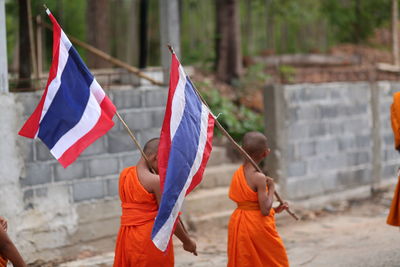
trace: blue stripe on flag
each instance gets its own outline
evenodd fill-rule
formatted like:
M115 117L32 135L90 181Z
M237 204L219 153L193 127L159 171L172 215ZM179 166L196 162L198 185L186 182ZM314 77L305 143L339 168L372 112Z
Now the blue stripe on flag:
M185 86L185 98L186 102L181 122L172 140L163 194L158 214L153 228L152 237L156 235L160 229L164 224L170 215L179 195L183 188L188 178L189 174L197 153L199 143L201 114L202 105L191 84L188 81Z
M73 46L68 50L69 56L65 68L61 76L61 85L52 102L40 125L38 136L51 150L61 137L79 122L86 107L89 98L90 92L89 88L94 78Z

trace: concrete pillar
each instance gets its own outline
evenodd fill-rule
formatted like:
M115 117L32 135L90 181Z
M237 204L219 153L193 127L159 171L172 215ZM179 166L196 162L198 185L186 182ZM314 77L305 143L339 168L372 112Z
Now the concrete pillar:
M267 85L264 90L264 112L265 132L271 152L266 159L266 164L269 176L275 180L279 184L280 188L279 193L284 199L288 198L287 193L287 161L286 163L287 155L287 128L286 121L287 115L286 102L284 96L284 90L282 85Z
M169 78L169 73L170 61L171 55L167 47L167 44L170 44L174 49L179 59L180 55L180 30L179 7L179 0L159 0L160 8L160 28L161 40L160 44L161 52L161 60L164 76L163 81L168 84Z
M369 83L371 99L370 98L371 111L372 127L371 131L372 137L372 173L371 188L372 192L376 191L379 187L381 181L382 169L382 156L381 152L382 146L381 132L380 103L379 87L376 81L376 70L371 70L369 76Z
M0 0L0 93L7 93L9 89L8 86L8 74L7 57L6 36L6 31L5 10L5 0Z

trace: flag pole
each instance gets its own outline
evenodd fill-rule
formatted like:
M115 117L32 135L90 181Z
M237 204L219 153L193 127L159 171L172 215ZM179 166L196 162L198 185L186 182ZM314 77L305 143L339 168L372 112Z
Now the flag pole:
M157 173L152 167L149 160L143 150L138 141L131 130L130 129L126 122L125 122L121 116L117 110L115 114L120 121L137 147L149 168L152 173L157 175ZM179 222L181 225L185 233L188 234L188 233L184 224L180 217L178 217ZM43 6L46 11L46 13L48 9L45 3Z
M150 170L153 174L157 174L155 170L151 167L150 163L142 148L127 124L123 119L117 111L116 114L116 115L123 125L127 131L129 135L136 145L140 151L142 156L145 160ZM182 227L183 231L187 234L189 234L182 220L179 215L178 220Z
M141 154L141 155L145 160L150 170L153 174L156 174L155 170L154 170L150 164L150 162L143 150L141 146L131 130L130 129L126 122L123 119L118 112L119 111L116 111L116 115L128 133L128 134L131 138L139 150Z
M219 122L216 118L215 123L219 129L228 139L232 144L246 160L247 160L255 167L257 171L262 173L262 171L258 165L239 144L235 141ZM205 105L209 108L209 107L204 98L203 98L198 90L192 82L194 89L201 100ZM298 216L292 211L289 209L286 210L295 220L299 220ZM282 204L284 203L283 199L281 198L279 194L275 190L274 194L278 201ZM172 54L175 54L175 52L172 47L172 46L168 44L167 46Z
M150 163L142 148L127 124L123 119L117 111L116 114L116 115L123 125L127 131L129 135L136 145L140 151L142 156L145 160L150 170L153 174L157 174L150 164ZM182 220L179 215L178 220L181 225L184 232L189 235L189 234Z

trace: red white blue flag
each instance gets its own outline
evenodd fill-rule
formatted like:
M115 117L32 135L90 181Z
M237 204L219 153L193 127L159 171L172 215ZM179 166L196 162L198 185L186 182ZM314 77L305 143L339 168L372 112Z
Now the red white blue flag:
M46 87L39 103L35 110L20 130L19 135L31 138L40 138L50 150L51 154L65 167L74 162L81 152L112 128L114 124L112 119L116 111L115 107L84 63L75 49L49 10L46 10L53 24L53 58Z
M200 183L208 160L212 149L212 141L215 118L206 105L201 101L194 88L194 87L175 54L172 54L172 59L170 71L170 80L169 91L165 114L161 134L158 155L158 163L161 186L163 192L158 214L155 221L152 232L152 239L155 245L162 251L166 250L185 196L189 193Z

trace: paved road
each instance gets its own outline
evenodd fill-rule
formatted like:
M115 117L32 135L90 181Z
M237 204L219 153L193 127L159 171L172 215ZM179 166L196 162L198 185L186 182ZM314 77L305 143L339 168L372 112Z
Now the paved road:
M277 226L286 246L291 266L324 267L372 267L389 266L400 267L400 232L398 228L389 226L385 223L388 206L388 199L379 198L351 204L343 211L322 212L308 219L297 223L288 218ZM178 246L176 248L176 267L194 266L198 267L209 266L226 266L226 229L215 229L210 233L197 234L198 246L200 254L197 258L185 252Z
M290 263L292 267L302 266L311 267L400 267L400 229L385 224L388 207L391 197L391 192L376 198L350 204L346 202L327 207L326 211L314 212L303 212L303 221L295 222L289 217L278 218L278 229L287 249ZM179 240L175 240L175 258L177 267L187 267L191 266L202 267L217 266L227 266L226 252L227 230L214 228L205 233L197 233L197 241L199 256L196 257L184 251L179 244ZM112 265L113 252L90 258L64 264L63 267L108 267Z

